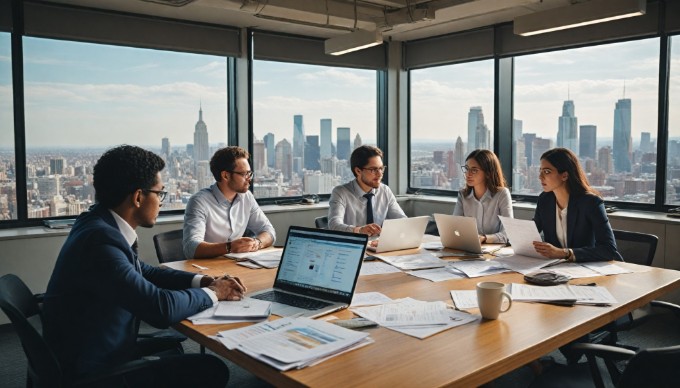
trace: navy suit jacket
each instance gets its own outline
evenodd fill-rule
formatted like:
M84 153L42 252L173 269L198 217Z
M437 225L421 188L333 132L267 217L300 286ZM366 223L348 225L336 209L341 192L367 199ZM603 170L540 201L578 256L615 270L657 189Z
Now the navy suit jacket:
M150 266L140 261L141 274L134 265L135 254L119 230L115 221L108 209L98 205L90 211L82 213L77 219L59 255L46 292L43 307L43 331L45 339L50 343L62 365L65 373L78 375L95 371L100 368L128 361L134 351L137 333L136 317L156 327L164 328L200 311L212 306L213 302L206 292L198 288L190 288L195 274Z
M553 192L544 192L539 195L534 217L535 222L539 232L543 232L544 241L557 247L570 248L574 251L575 260L579 262L596 261L623 260L617 250L615 239L604 206L604 202L600 197L591 194L577 195L570 195L567 213L567 247L562 247L557 237L556 228L556 199Z

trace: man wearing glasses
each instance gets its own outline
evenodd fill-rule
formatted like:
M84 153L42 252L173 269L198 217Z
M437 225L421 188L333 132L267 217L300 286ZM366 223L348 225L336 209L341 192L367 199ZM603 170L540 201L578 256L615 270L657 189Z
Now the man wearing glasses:
M150 266L138 259L136 227L153 227L166 194L160 172L166 164L158 155L135 146L124 145L106 151L94 166L93 180L96 204L78 217L60 252L46 291L43 306L43 333L59 361L66 381L162 351L168 352L139 363L140 369L131 368L116 380L106 382L113 386L154 386L169 387L200 386L225 387L229 373L224 363L214 356L197 354L182 355L180 349L166 345L162 339L136 340L139 319L159 328L165 328L210 307L219 300L239 300L246 290L238 279L228 277L217 279L187 272Z
M364 145L357 148L353 151L350 160L351 169L356 179L334 188L329 201L329 229L365 234L372 236L380 234L382 225L385 219L405 218L406 216L389 187L381 183L386 168L382 160L383 154L381 150L373 146Z
M191 197L186 207L183 234L183 249L186 258L209 258L221 256L228 253L234 253L255 251L272 245L276 237L274 228L257 203L253 195L249 190L253 175L248 161L249 153L241 147L231 146L217 150L210 161L210 169L216 181L213 185L198 192ZM254 233L254 237L245 237L246 229Z

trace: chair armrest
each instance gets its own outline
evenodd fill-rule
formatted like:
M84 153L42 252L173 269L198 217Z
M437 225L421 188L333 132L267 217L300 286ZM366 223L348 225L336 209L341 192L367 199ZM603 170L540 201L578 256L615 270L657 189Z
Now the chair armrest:
M163 363L163 359L157 358L155 359L147 359L137 360L118 365L112 368L106 369L96 373L93 373L78 379L71 384L75 387L84 386L90 386L96 383L100 383L109 380L120 377L126 374L134 371L152 367L156 367Z
M572 349L577 349L585 353L585 355L593 355L604 359L615 360L625 360L629 359L637 353L632 350L615 346L586 343L577 343L572 345Z
M680 306L677 305L672 303L663 301L654 300L649 303L654 307L658 307L669 310L678 315L680 315Z

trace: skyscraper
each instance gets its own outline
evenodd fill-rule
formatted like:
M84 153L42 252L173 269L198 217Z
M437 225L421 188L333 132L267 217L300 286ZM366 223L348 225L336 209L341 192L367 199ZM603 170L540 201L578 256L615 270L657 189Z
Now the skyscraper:
M267 159L267 163L270 168L275 168L276 164L275 145L275 135L271 132L266 134L263 138L264 143L266 151Z
M56 158L50 160L50 174L53 175L60 175L64 174L64 170L66 167L66 160L63 158Z
M202 117L202 106L199 109L199 120L195 125L194 140L193 153L194 161L210 160L209 149L209 144L207 127Z
M292 148L290 143L285 139L284 139L277 143L275 148L276 160L276 169L280 170L285 180L290 180L292 175Z
M598 149L598 164L599 168L605 172L606 174L610 174L614 172L613 170L612 149L608 146Z
M651 139L651 134L648 132L641 132L640 150L645 153L653 152L653 149Z
M316 171L320 170L320 157L319 136L315 135L306 136L305 151L304 159L305 163L305 169L311 171Z
M522 139L523 129L523 120L513 119L513 141L518 141L516 140Z
M292 158L300 158L300 163L299 168L301 169L304 165L304 153L305 133L303 119L303 115L294 115L293 141L292 150ZM294 171L298 173L302 171Z
M351 152L350 145L350 127L337 127L337 158L340 160L349 160Z
M328 158L332 157L332 119L320 119L320 155L321 159Z
M267 165L266 164L266 151L265 144L263 140L255 139L253 142L253 151L252 155L253 161L253 168L256 172L260 172L266 170Z
M363 145L362 140L360 134L357 133L355 137L352 150L353 150Z
M632 104L631 99L624 98L617 101L614 113L613 146L613 155L615 172L631 172L632 143L631 136L631 106Z
M575 115L575 108L573 100L567 100L563 102L562 113L558 120L557 146L567 148L573 151L577 155L579 155L578 133L577 118Z
M474 107L471 107L468 116L468 153L475 149L490 149L490 132L487 125L484 122L484 118L482 108L478 106Z
M534 165L532 155L533 157L533 142L535 138L536 140L536 134L534 133L525 133L527 134L523 134L525 150L525 155L528 167ZM540 164L540 161L537 161L536 165Z
M165 137L163 138L162 139L162 143L161 156L165 157L166 158L170 155L171 151L170 150L171 148L169 138Z
M596 150L597 128L595 125L580 125L579 150L579 158L584 159L589 158L596 161Z

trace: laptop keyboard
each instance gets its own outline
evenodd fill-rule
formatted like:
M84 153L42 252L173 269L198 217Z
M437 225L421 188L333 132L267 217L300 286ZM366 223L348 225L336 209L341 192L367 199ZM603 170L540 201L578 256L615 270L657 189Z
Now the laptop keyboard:
M253 296L253 298L273 302L279 303L304 309L309 310L315 310L323 308L330 305L329 303L308 298L292 294L284 293L273 290L265 293Z

